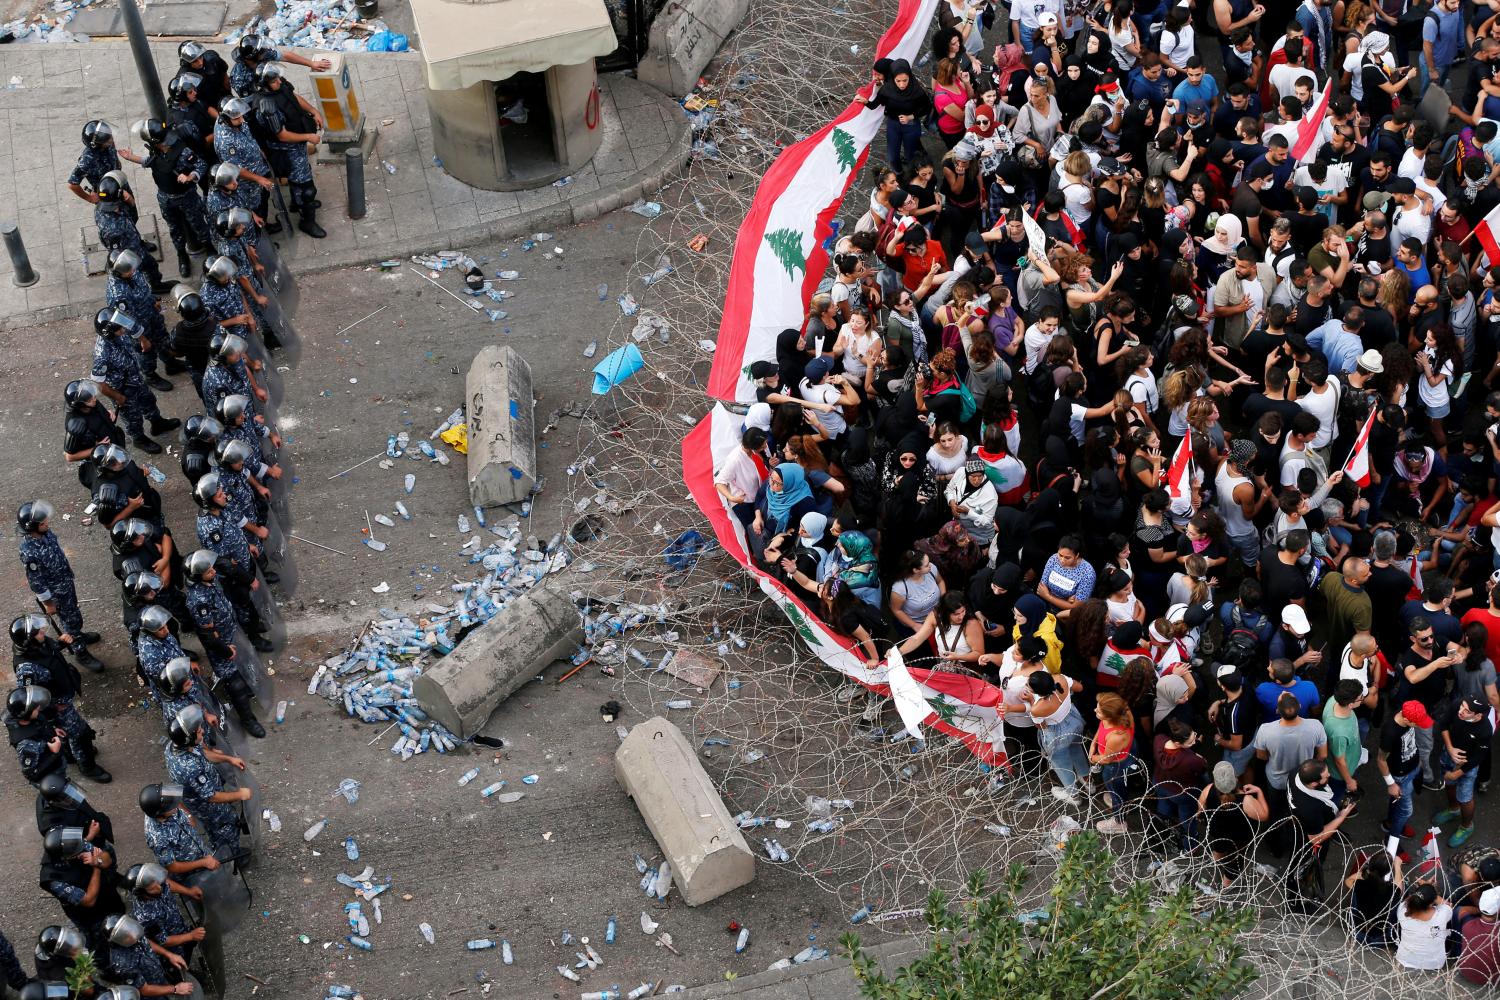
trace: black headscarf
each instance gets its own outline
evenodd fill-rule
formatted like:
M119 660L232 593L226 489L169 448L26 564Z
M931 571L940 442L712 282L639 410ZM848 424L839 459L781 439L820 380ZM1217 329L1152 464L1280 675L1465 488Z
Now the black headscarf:
M801 330L789 328L782 331L776 338L776 359L783 385L795 388L803 378L806 364L812 359L813 355L811 351L799 348L798 343L802 336Z

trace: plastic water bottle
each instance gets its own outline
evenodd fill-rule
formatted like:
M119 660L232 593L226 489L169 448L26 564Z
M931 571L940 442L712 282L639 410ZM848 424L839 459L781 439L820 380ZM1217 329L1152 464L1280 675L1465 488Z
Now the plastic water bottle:
M318 821L306 829L303 835L304 842L310 842L316 838L324 829L327 823L326 818Z
M347 858L352 861L359 860L359 851L357 843L354 837L347 836L344 843Z
M465 786L473 780L481 773L479 767L474 767L461 776L457 783L461 786Z
M350 935L347 940L355 947L361 950L372 951L374 946L366 939L357 935Z
M566 979L576 983L582 982L580 977L565 965L559 965L554 967L558 973Z
M265 817L271 832L280 832L282 825L279 815L270 810L266 810Z
M619 1000L621 995L617 987L603 990L586 992L581 995L580 1000Z
M605 939L605 943L610 944L614 944L616 940L617 926L617 920L612 915L607 922Z
M398 501L396 504L397 513L401 516L403 520L410 521L412 516L402 502Z
M435 936L432 928L428 923L424 922L419 924L419 929L422 935L428 944L435 944Z
M849 919L851 924L859 924L863 922L871 915L872 911L871 907L867 904L860 907L856 912L851 915Z
M495 947L495 941L488 939L474 939L466 942L465 946L467 950L473 951L486 950L491 949Z
M680 710L691 709L694 703L689 699L673 699L665 702L665 708L673 710Z
M473 511L478 524L482 527L487 526L486 517L482 507L475 505Z
M275 721L278 725L284 723L288 703L285 699L278 702L275 713Z
M158 485L167 482L167 475L153 465L147 465L146 470L151 481Z
M491 797L503 787L505 781L499 781L488 786L481 791L482 796L486 798Z
M748 945L750 933L748 927L741 927L734 948L736 954L742 954L746 949Z
M467 516L460 514L457 519L457 525L459 533L468 534L471 530L471 526Z
M583 357L590 360L596 354L598 347L597 339L589 342L589 343L584 350Z
M389 434L387 443L386 454L387 458L393 458L397 457L397 440L395 434Z
M510 942L506 939L502 939L501 944L501 954L503 964L508 965L513 964L513 954Z
M603 302L607 300L609 287L607 283L600 283L597 288L597 292L599 301Z
M645 982L629 992L626 996L626 1000L642 1000L653 992L655 988L655 984L650 982Z
M416 478L414 474L407 474L404 479L404 489L407 494L411 494L414 489Z
M495 275L503 280L515 280L520 278L520 272L517 270L500 270Z

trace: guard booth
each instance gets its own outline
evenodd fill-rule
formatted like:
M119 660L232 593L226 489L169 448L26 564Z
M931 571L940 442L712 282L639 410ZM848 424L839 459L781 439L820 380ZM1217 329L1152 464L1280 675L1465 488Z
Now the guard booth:
M544 186L581 168L594 156L601 142L600 100L594 58L612 53L618 43L603 0L411 0L424 63L435 154L449 174L474 187L492 190L514 190Z

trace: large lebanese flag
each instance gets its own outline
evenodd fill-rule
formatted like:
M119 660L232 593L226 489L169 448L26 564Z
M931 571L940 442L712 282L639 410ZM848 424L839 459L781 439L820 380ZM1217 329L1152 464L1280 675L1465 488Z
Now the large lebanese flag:
M1299 163L1313 159L1317 151L1317 138L1329 107L1333 86L1330 79L1313 111L1305 111L1297 127L1297 139L1290 152L1292 161Z
M1369 439L1376 413L1372 408L1343 467L1346 479L1361 487L1368 487L1371 482L1371 475L1369 455Z
M1496 205L1475 227L1473 234L1484 249L1491 264L1500 260L1500 241L1497 241L1497 227L1500 227L1500 204Z

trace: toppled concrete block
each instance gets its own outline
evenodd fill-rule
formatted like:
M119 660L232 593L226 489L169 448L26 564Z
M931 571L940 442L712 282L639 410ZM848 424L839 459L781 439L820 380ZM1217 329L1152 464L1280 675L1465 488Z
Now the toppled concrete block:
M583 640L582 617L560 581L541 585L512 603L504 613L469 634L455 650L413 681L413 692L425 712L453 733L466 740L480 732L497 705L555 660L567 657Z
M468 435L467 469L471 504L482 507L518 502L531 495L537 470L532 379L529 363L509 346L491 345L480 350L471 365L466 382Z
M688 740L674 724L659 716L634 726L615 754L617 780L633 800L671 866L684 900L691 906L702 905L753 880L755 856L727 810Z

